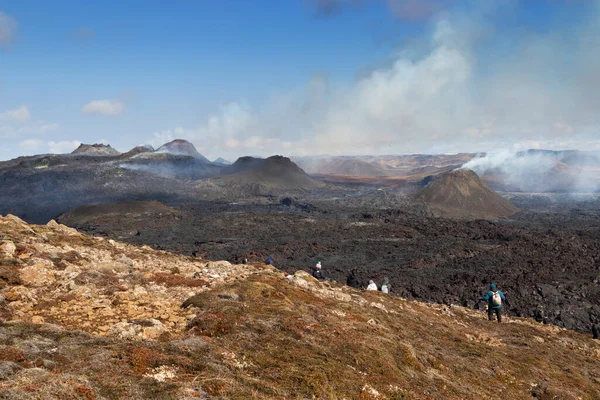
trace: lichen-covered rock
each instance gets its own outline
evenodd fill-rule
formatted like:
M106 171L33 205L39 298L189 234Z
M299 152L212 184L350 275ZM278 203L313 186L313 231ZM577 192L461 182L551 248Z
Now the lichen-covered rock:
M23 286L13 286L3 293L6 301L11 302L19 301L26 302L30 301L31 302L35 301L35 297L32 291L27 288Z
M0 243L0 256L9 257L9 258L14 257L16 252L16 248L15 244L11 241L7 240Z
M31 266L24 267L20 273L20 278L24 285L35 287L39 287L48 285L52 284L55 280L54 272L42 264L37 263Z
M108 331L108 335L128 340L153 340L157 338L168 330L163 323L155 319L138 319L136 320L131 320L127 322L121 322L115 325Z

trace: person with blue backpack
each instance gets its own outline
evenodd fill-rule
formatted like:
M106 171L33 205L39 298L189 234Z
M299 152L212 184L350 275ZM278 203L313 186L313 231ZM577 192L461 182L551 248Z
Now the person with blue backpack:
M496 314L498 322L501 323L502 321L502 307L505 302L509 307L509 304L501 290L498 290L496 285L493 282L490 286L490 290L478 301L486 301L488 304L488 317L490 321L494 321L494 314Z

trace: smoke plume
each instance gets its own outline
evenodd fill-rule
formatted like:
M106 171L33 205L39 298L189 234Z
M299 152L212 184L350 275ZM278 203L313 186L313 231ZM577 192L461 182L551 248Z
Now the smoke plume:
M530 151L520 152L501 151L492 153L474 159L461 166L472 170L481 176L487 176L490 181L494 182L497 188L511 191L530 192L597 192L600 188L600 152L560 151Z

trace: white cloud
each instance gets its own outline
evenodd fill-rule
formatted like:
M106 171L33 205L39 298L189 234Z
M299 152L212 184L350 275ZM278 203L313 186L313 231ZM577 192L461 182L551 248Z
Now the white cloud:
M35 138L22 140L19 144L20 149L26 154L30 155L44 153L61 154L70 152L77 148L81 143L78 141L48 141Z
M0 48L9 46L14 41L16 33L18 27L18 23L12 18L6 14L0 11Z
M82 142L76 141L59 141L57 142L53 141L49 141L47 144L50 153L59 154L65 153L69 153L76 149Z
M39 149L45 146L46 142L42 140L38 139L27 139L22 141L19 144L22 149L29 151Z
M16 109L7 111L0 113L0 138L17 138L26 135L42 135L48 132L54 131L60 128L60 124L38 120L32 120L28 107L23 105Z
M94 100L87 104L82 107L81 112L88 114L99 114L109 116L118 116L124 111L125 107L124 103L118 100Z
M30 120L31 116L28 107L24 105L14 110L10 110L0 113L0 120L10 120L14 121L23 122Z

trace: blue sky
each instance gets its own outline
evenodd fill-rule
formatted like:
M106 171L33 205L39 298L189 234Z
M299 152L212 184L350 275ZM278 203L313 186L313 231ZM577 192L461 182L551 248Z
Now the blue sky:
M192 141L208 158L280 154L286 155L488 151L502 147L600 148L597 111L600 104L597 70L600 65L599 2L594 0L469 1L449 0L271 0L99 1L0 1L0 159L38 153L71 151L80 142L107 142L123 152L142 142L157 146L178 136Z

